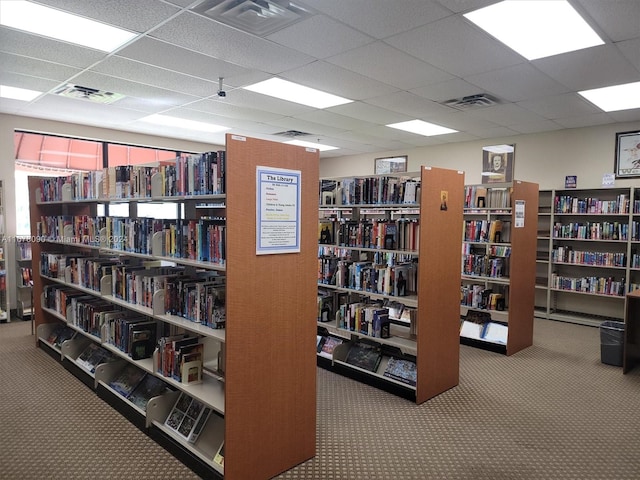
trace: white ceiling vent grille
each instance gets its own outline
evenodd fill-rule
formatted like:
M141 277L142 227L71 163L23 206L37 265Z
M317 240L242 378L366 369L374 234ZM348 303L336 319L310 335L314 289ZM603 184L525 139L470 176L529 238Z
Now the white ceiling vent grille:
M279 132L272 134L277 136L294 137L306 136L313 135L310 133L304 132L296 130L289 130L285 131Z
M315 13L308 8L289 0L206 0L192 10L212 19L241 30L262 37L307 18Z
M68 84L55 90L53 93L61 96L80 99L102 104L109 104L121 99L124 98L124 95L116 93L104 91L77 85Z
M442 103L447 106L461 110L465 110L486 107L496 105L499 103L497 99L487 94L477 94L463 97L463 98L448 100Z

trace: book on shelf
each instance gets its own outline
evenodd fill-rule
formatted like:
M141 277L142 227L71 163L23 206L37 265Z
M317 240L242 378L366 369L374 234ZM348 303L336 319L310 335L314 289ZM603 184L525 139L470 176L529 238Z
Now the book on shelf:
M109 386L122 396L128 397L136 387L143 379L146 373L135 365L128 362L112 381L109 382Z
M334 244L335 238L335 222L331 219L320 219L318 229L318 243L328 245Z
M507 325L491 321L480 323L468 320L462 320L460 331L460 336L466 338L507 345L508 329Z
M218 449L213 459L213 462L221 467L224 467L224 442L222 442L222 443Z
M374 345L362 342L356 342L351 345L346 358L346 363L350 364L365 370L372 372L376 372L380 364L382 357L381 349L379 345Z
M127 398L130 401L135 405L144 411L146 411L147 404L150 399L154 397L159 396L166 392L168 388L167 384L159 378L148 373L137 386L132 391Z
M417 378L417 369L416 362L406 359L394 357L390 357L388 361L387 365L383 374L385 376L412 386L416 386Z
M76 331L66 325L61 325L60 327L56 327L56 331L51 333L48 338L48 342L58 348L61 348L63 343L67 340L71 339L76 335Z
M89 372L94 373L96 368L99 364L112 362L117 358L107 350L95 343L90 343L78 357L75 362Z
M170 412L164 424L186 441L192 443L196 441L206 422L211 412L210 408L183 392L182 391Z
M157 341L157 335L158 321L148 321L146 322L133 323L129 330L129 347L128 352L133 360L138 360L152 357Z
M318 355L331 359L333 358L333 351L337 346L342 344L345 340L339 337L331 336L327 336L319 343L318 350Z

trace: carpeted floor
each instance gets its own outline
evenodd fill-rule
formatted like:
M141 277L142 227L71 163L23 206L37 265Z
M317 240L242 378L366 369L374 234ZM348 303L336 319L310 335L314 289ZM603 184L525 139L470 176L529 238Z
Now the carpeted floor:
M640 479L640 368L624 376L619 368L601 364L599 330L594 328L541 320L535 320L535 345L511 357L461 346L461 385L419 406L411 402L326 371L318 369L318 416L316 457L280 475L279 479L297 480L434 479L512 480L547 479ZM0 324L0 479L188 479L196 476L37 347L28 322Z

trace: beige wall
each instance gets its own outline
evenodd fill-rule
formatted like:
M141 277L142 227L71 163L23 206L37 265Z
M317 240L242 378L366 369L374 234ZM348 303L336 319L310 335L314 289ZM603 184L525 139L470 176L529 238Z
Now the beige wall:
M516 144L514 178L538 183L541 189L563 188L566 175L578 175L578 188L595 188L601 186L603 174L614 172L615 132L640 131L640 122L612 124L603 126L561 130L536 134L521 135L496 139L447 144L404 150L326 159L320 162L320 177L373 174L375 157L398 155L408 155L408 171L418 171L421 164L461 170L465 170L465 184L481 183L482 147L495 144ZM640 179L616 180L616 186L628 186L640 184Z

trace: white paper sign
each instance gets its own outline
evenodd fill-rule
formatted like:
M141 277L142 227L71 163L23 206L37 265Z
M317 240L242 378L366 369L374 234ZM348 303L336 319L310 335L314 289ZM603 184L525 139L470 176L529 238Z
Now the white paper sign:
M257 166L257 173L256 177L257 185L257 198L256 213L257 217L256 254L274 254L300 252L300 222L301 200L301 172L297 170L291 170L269 167Z
M525 225L525 200L515 200L515 228L523 228Z
M615 182L615 174L613 173L607 173L603 175L602 181L602 185L603 187L608 186L614 186Z

